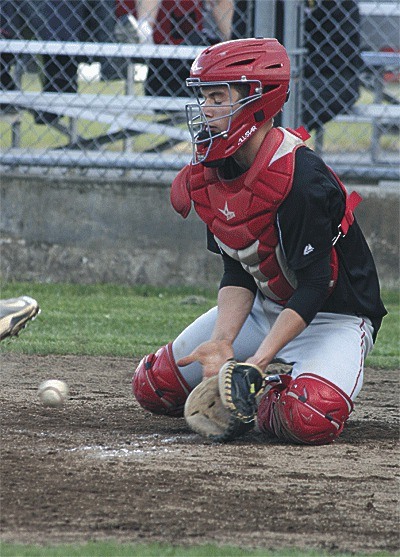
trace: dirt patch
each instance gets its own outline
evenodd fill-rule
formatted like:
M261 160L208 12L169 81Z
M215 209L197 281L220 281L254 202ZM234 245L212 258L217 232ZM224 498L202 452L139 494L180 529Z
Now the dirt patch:
M354 413L341 437L334 445L321 447L289 446L252 432L240 440L226 445L212 445L190 431L184 420L152 416L141 409L131 396L130 381L135 362L130 359L2 354L1 366L1 538L7 541L33 543L74 542L112 538L125 542L165 542L180 545L211 543L252 547L279 548L291 546L353 552L386 550L394 553L399 547L399 493L396 481L399 471L398 372L367 369L365 384ZM42 406L36 396L39 382L50 378L64 379L70 387L70 397L62 408L49 409Z

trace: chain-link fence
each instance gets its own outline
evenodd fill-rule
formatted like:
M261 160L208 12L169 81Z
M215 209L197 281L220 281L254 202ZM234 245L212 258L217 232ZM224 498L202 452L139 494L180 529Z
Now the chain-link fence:
M286 45L292 61L292 92L279 123L292 127L303 124L312 132L311 143L334 169L349 177L399 179L399 100L400 1L371 2L317 0L2 0L0 4L1 52L0 129L1 145L0 164L30 172L36 168L60 172L96 170L97 174L131 170L177 170L189 161L191 153L184 109L188 94L184 85L193 58L204 46L223 40L254 36L275 36Z
M309 2L304 15L304 45L307 51L304 66L302 91L303 95L302 119L307 128L314 131L316 149L323 153L333 167L344 175L360 176L374 179L399 177L399 146L400 102L399 87L400 65L400 2L359 2L350 0L337 2Z

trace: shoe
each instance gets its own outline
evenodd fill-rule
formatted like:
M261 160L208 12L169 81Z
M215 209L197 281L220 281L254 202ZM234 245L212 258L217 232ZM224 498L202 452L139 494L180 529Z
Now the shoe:
M37 301L30 297L26 296L15 298L4 300L0 300L0 341L6 338L18 335L21 329L25 327L29 321L34 319L40 312L40 309Z

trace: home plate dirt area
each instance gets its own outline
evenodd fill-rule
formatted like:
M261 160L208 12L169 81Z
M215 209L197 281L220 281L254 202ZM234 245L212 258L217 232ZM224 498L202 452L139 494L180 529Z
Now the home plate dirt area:
M364 387L356 402L356 407L342 435L335 444L321 447L287 445L253 432L230 444L212 444L190 431L183 418L170 418L150 415L138 406L131 394L131 377L138 360L124 358L27 355L4 353L1 357L1 536L2 541L44 544L108 539L134 543L163 542L176 545L213 544L276 549L294 547L332 551L369 553L384 550L394 553L399 549L399 424L398 420L399 398L398 370L366 370ZM70 389L69 398L61 408L45 408L39 401L36 390L42 381L53 378L65 381Z

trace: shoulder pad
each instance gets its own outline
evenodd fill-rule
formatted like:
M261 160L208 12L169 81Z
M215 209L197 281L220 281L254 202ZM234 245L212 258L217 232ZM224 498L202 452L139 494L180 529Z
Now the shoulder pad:
M301 127L294 129L290 128L286 128L289 132L298 137L304 141L306 141L311 137L307 130L302 126Z
M189 181L191 173L191 165L189 164L184 167L173 180L170 193L170 198L173 208L185 218L189 215L191 208L191 200L189 191L190 187L190 183Z

